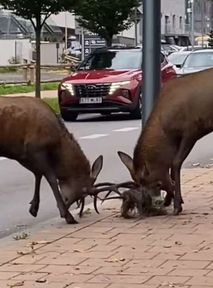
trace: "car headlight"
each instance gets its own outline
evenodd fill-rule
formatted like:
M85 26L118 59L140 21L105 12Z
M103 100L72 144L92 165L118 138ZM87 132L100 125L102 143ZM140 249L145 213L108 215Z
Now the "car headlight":
M71 95L74 95L74 88L72 84L68 83L62 83L61 88L61 90L65 90L69 91Z
M117 90L123 87L124 86L128 85L129 83L130 85L130 81L123 81L119 82L116 82L111 84L109 94L111 95Z

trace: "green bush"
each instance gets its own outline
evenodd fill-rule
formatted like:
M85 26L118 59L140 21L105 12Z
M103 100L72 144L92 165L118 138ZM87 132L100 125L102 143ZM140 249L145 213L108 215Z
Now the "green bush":
M43 98L42 100L46 102L56 113L60 113L59 107L58 100L57 98Z
M0 94L1 96L5 95L12 94L26 93L35 91L35 86L33 85L10 85L0 84ZM41 86L41 90L45 91L52 90L57 90L58 88L58 84L57 82L54 82L50 83L42 83Z

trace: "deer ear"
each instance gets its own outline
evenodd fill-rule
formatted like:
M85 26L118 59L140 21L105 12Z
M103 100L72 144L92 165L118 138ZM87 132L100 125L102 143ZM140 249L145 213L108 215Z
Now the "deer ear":
M101 154L94 162L91 169L91 176L95 181L98 176L103 166L103 157Z
M123 152L119 151L117 152L119 157L123 163L127 168L129 171L132 176L133 174L133 161L131 157L127 154Z

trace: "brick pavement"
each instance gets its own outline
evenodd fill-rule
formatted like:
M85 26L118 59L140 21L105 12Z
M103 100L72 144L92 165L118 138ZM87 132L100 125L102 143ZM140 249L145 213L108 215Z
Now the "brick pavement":
M169 287L194 288L203 288L213 287L213 176L213 169L199 168L183 169L182 188L185 202L183 214L176 216L170 215L137 219L123 219L119 217L119 208L121 203L117 200L109 201L102 206L100 215L95 214L93 210L87 212L77 225L71 226L67 225L60 219L51 225L32 233L28 239L15 241L11 236L8 240L0 240L0 288L12 287L37 288L135 288L165 288Z
M41 91L41 98L56 98L57 96L57 90L50 90L46 91ZM9 94L5 96L9 97L25 96L31 97L35 97L35 91L31 92L23 93L13 94Z

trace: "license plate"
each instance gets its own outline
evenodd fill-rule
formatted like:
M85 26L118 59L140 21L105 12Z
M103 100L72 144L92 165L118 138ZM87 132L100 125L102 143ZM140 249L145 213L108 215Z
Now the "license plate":
M91 104L98 103L102 103L102 98L100 97L95 97L91 98L80 98L80 104Z

